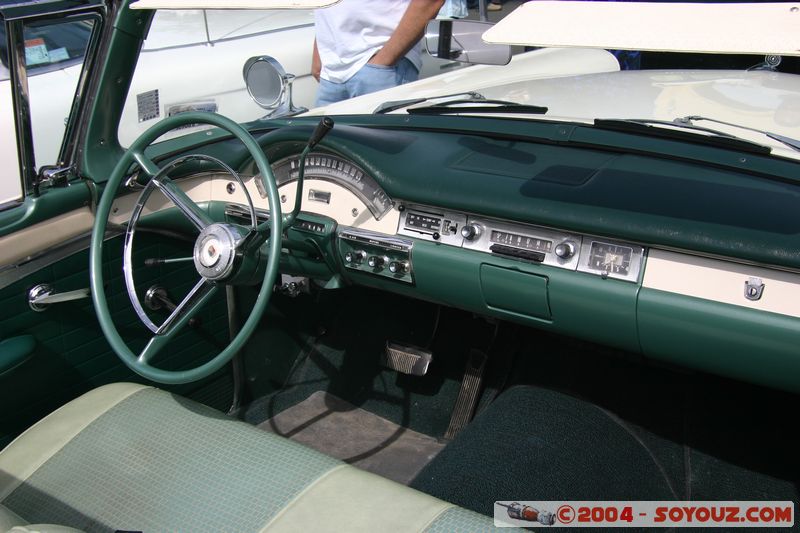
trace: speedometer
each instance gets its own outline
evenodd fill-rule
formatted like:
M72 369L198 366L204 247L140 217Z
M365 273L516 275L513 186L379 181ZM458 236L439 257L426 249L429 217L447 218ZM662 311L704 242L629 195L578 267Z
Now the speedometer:
M393 202L372 176L368 174L353 162L335 155L315 152L310 154L306 159L305 180L316 179L337 183L353 193L366 205L376 220L380 220L393 207ZM297 179L299 174L299 155L280 160L271 166L278 186Z

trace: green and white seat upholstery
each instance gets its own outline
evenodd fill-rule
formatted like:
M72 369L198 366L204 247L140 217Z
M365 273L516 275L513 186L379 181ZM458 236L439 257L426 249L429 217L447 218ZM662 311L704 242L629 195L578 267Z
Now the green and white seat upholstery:
M494 529L490 519L348 465L279 436L256 429L189 400L150 387L124 383L102 387L77 398L30 428L0 453L0 530L63 532L73 528L83 531L270 531L375 531L412 532L441 531L488 531Z

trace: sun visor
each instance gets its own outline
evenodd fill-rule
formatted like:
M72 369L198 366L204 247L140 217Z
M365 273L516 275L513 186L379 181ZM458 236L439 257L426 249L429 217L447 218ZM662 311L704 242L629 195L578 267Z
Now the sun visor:
M543 47L568 47L710 53L800 55L800 3L688 3L654 2L566 1L532 1L523 4L483 34L483 39L490 43Z
M310 9L327 7L339 2L341 0L139 0L130 4L130 9Z

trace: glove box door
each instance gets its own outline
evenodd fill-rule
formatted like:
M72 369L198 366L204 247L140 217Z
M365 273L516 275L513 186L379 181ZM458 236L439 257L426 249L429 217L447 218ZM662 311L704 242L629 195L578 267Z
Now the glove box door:
M485 302L488 307L495 310L533 318L548 320L552 319L548 295L548 278L543 276L523 272L483 263L480 268L480 279L481 291Z

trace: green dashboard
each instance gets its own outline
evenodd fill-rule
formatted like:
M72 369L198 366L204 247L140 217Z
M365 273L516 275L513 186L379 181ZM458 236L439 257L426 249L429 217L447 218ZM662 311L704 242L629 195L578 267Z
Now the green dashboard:
M283 273L307 277L323 288L359 284L500 318L630 351L646 357L788 390L800 391L800 358L795 347L800 336L800 273L800 221L796 216L800 188L792 176L797 163L687 143L596 132L585 126L489 119L377 117L338 117L336 127L309 159L300 222L286 234L281 267ZM262 124L257 137L273 165L286 210L291 208L296 186L296 158L315 123L311 118ZM208 168L187 169L187 180L209 175L220 183L208 199L212 207L235 221L241 214L241 201L221 186L226 180ZM255 184L258 176L245 154L224 139L198 149L224 158ZM269 218L265 206L259 206L261 217Z

